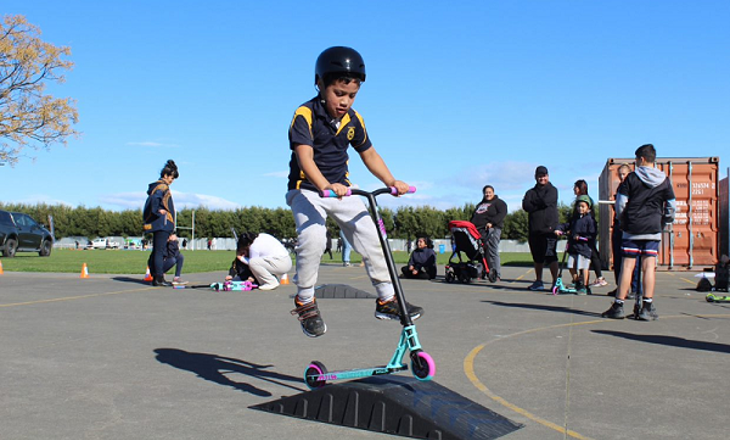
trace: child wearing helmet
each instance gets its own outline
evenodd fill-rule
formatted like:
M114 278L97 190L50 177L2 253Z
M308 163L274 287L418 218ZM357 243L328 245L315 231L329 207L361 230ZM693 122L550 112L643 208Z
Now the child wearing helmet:
M576 207L570 222L559 225L554 234L560 236L568 232L570 235L568 246L568 266L578 295L585 295L589 293L588 280L592 250L590 244L591 240L594 240L596 235L596 223L593 217L590 213L592 205L590 197L586 195L577 196L576 203Z
M374 224L363 202L357 197L344 197L352 183L348 179L348 148L352 147L372 174L387 186L395 187L401 196L408 191L410 185L394 178L384 161L372 145L361 115L351 107L366 76L364 63L360 54L352 48L338 46L326 49L318 57L315 68L315 85L319 94L297 108L289 128L289 139L291 152L290 167L286 200L292 210L298 235L295 284L297 289L293 314L298 316L303 332L309 337L318 337L325 333L326 328L314 296L320 260L325 250L327 217L331 216L339 226L346 239L362 257L368 275L378 295L375 316L380 319L400 319L393 288ZM413 320L421 316L422 309L413 305L406 306ZM320 193L324 190L332 190L339 198L321 198Z

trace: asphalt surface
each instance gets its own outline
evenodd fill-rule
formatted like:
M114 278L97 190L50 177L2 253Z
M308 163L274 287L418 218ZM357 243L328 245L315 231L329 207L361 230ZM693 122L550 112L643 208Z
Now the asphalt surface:
M86 280L74 274L3 273L0 279L0 439L382 439L383 434L314 422L253 410L248 407L306 391L301 378L308 362L317 359L331 370L383 365L390 359L400 333L399 323L375 320L373 299L321 299L319 304L328 327L327 334L314 340L303 335L297 320L290 315L295 287L287 284L271 292L212 292L207 290L154 288L142 282L143 275L115 276L93 274ZM503 439L728 439L726 369L730 353L730 305L708 303L695 288L693 273L658 273L656 304L661 319L651 322L605 320L599 316L612 302L605 294L612 286L594 289L595 296L553 295L525 290L534 276L528 267L506 267L500 283L449 284L439 281L402 281L408 300L426 309L417 326L421 344L437 363L435 382L524 426ZM372 292L363 268L324 264L319 282L345 284ZM193 283L208 283L222 279L223 273L185 275Z

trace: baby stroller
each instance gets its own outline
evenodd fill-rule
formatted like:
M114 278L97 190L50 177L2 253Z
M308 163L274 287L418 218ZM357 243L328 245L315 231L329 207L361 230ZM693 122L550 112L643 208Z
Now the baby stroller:
M457 280L465 284L470 283L472 279L477 277L488 278L490 282L494 282L497 276L490 272L486 259L483 241L480 234L475 225L467 221L454 220L449 222L449 229L452 235L453 251L448 263L445 267L445 278L447 282L451 283ZM469 260L464 262L460 253L464 253ZM458 262L453 261L455 256L458 256Z

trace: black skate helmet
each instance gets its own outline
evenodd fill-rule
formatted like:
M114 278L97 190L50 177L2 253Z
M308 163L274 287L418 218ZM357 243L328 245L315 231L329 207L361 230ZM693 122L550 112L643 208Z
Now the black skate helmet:
M322 52L317 59L315 70L315 85L320 78L327 83L326 77L340 73L344 77L350 77L358 80L364 82L366 77L364 61L359 53L355 50L351 48L342 46L335 46L327 49Z

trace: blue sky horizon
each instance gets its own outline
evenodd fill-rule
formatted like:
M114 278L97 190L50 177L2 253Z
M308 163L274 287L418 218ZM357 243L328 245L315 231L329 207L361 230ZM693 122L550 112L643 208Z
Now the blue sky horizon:
M598 177L609 158L631 158L638 145L654 143L660 157L720 157L721 179L727 176L723 158L730 133L730 26L730 1L630 1L601 2L543 1L388 2L378 1L354 4L325 1L314 7L289 0L260 3L213 0L207 3L133 0L119 4L78 0L64 2L5 0L2 15L23 15L42 30L42 40L71 48L74 67L61 85L49 84L49 93L77 100L80 137L46 151L27 151L16 167L0 167L1 202L62 204L119 210L142 208L148 183L157 179L166 159L176 160L182 176L171 186L177 207L232 209L248 206L283 207L290 154L286 132L295 108L316 95L313 83L314 60L323 49L337 44L355 47L364 57L368 76L353 106L362 115L374 145L396 177L419 188L415 195L383 200L384 206L427 205L442 209L478 202L484 185L491 184L514 212L526 190L533 186L535 166L546 165L565 205L573 200L572 183L585 178L593 198L598 199ZM350 172L353 182L368 190L380 186L351 149Z

